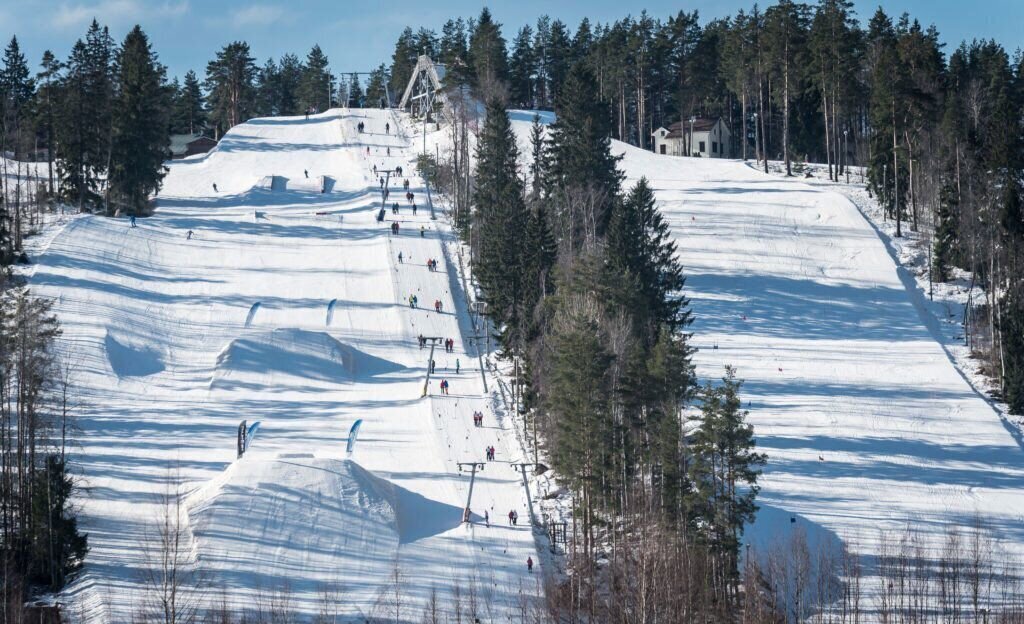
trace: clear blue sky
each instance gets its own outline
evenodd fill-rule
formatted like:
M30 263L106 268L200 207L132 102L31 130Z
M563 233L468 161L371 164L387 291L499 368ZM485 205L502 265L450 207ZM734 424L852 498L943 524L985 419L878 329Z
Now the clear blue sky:
M366 71L383 62L389 63L394 41L404 26L424 26L438 30L448 17L476 15L486 3L510 37L522 24L535 22L537 16L545 13L574 27L585 15L593 22L608 22L645 9L654 16L664 18L681 9L699 11L703 20L725 16L753 5L751 0L635 0L627 3L620 0L521 0L484 3L467 0L402 0L354 2L339 0L0 0L0 36L5 44L16 33L34 71L43 51L49 48L60 58L65 59L75 39L82 37L93 15L109 27L118 43L136 22L142 25L172 77L194 68L201 77L207 62L222 45L235 39L248 41L259 63L290 51L303 56L315 42L328 54L333 72ZM870 2L855 0L859 17L866 21L880 3L891 16L907 11L926 25L934 23L947 43L947 51L966 38L994 38L1012 52L1024 44L1024 0L983 0L971 2L952 0L887 0Z

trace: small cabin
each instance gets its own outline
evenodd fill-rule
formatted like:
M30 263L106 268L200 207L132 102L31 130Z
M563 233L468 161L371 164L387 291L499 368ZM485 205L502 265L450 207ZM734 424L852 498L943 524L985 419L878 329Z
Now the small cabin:
M660 127L652 133L654 152L664 155L687 156L706 158L731 158L731 133L722 118L693 118L674 123L667 127Z

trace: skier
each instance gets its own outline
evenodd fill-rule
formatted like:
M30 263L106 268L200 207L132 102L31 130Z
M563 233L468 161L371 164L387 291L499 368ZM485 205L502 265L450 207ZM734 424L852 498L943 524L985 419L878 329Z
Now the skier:
M408 179L404 179L403 184L403 188L408 191L410 185Z
M510 510L508 514L509 524L513 524L513 521L515 512L511 510Z
M188 230L187 235L187 240L191 240L192 237L194 233L192 230Z
M418 343L421 350L425 345L425 339L424 337L421 333L418 337Z
M459 374L460 372L460 363L459 359L456 359L456 373Z
M383 177L380 177L380 186L383 190L385 181Z
M417 211L417 207L415 203L413 203L412 206L412 212L414 216L416 215Z
M386 147L386 155L389 156L390 156L390 146Z
M135 215L131 215L130 218L130 227L135 229L136 225L136 219Z
M376 177L377 174L377 167L375 164L373 167L373 172Z
M532 557L528 556L527 563L528 572L532 574L533 562Z
M400 251L398 254L398 259L399 263L403 263L403 253Z
M218 192L217 184L215 183L212 184L212 185L214 192Z
M408 300L410 308L414 308L416 307L415 303L416 299L414 295L410 295Z
M385 126L386 130L386 134L389 134L390 130L390 124L388 123L387 122Z
M309 178L308 171L309 170L304 169L304 174L307 179Z
M421 238L425 237L425 227L423 226L421 226ZM415 215L415 205L413 209Z
M518 513L515 511L513 511L513 526L517 526L518 517Z
M487 510L485 510L484 518L486 527L489 527L489 514Z

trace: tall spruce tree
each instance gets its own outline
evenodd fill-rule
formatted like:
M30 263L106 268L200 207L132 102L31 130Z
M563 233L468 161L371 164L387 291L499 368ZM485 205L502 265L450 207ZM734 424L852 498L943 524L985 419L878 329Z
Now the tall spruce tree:
M169 141L168 126L169 106L163 86L165 71L152 51L148 38L139 26L135 26L126 37L120 49L117 60L118 78L118 92L113 107L113 142L109 175L111 201L108 205L108 211L121 210L133 215L147 212L149 196L158 191L166 170L163 163L169 154Z
M617 168L618 157L612 155L608 107L593 95L597 88L593 74L584 63L576 63L568 74L556 108L557 119L549 128L549 142L547 152L546 196L557 205L561 244L578 250L587 238L603 237L615 203L618 198L623 177Z
M536 60L532 45L533 34L530 26L524 26L518 32L513 42L513 47L510 59L509 84L509 95L510 101L515 107L535 108L534 91L534 83L536 72Z
M485 123L477 141L473 221L476 234L477 261L476 272L488 306L488 312L498 328L503 328L502 341L507 348L522 348L524 311L524 257L523 236L529 224L529 213L526 206L523 185L517 170L518 150L514 133L503 105L497 99L487 103Z
M744 526L753 520L757 509L755 502L759 489L757 479L767 458L757 451L752 426L746 422L747 412L743 410L739 394L741 383L732 367L727 367L719 386L708 382L700 392L701 414L695 418L697 426L689 440L690 451L689 477L694 486L689 504L698 522L694 527L698 536L706 542L722 564L713 582L723 587L731 586L735 589L739 580L739 550Z
M681 266L676 256L676 247L668 227L656 206L654 194L646 178L641 178L623 201L616 203L607 236L608 254L610 266L626 274L632 286L623 296L623 307L633 314L636 334L643 345L650 347L656 341L663 326L674 332L687 325L690 320L687 301L681 292L684 284Z
M190 70L186 73L183 82L174 97L172 119L172 128L175 133L179 133L195 135L203 132L206 126L206 115L203 96L200 83L194 71Z
M472 84L480 96L487 98L497 95L508 80L508 64L505 38L501 35L501 24L494 21L489 9L483 7L469 40L468 57L473 71Z
M330 106L331 79L328 69L329 60L318 45L314 45L308 54L303 68L299 92L299 106L301 111L312 109L322 112L327 110Z
M236 41L227 45L216 53L216 57L208 63L205 84L207 90L210 109L210 117L222 133L247 120L254 113L255 97L254 82L257 70L247 42Z

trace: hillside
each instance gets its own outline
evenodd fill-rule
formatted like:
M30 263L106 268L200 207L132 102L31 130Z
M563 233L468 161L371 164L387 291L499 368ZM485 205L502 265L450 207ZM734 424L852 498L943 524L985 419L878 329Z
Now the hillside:
M186 495L190 559L206 598L235 609L264 608L271 596L287 596L287 610L302 620L318 614L323 595L343 594L342 615L359 616L387 607L397 575L401 600L417 615L435 588L443 610L465 609L465 595L485 596L492 613L503 613L539 591L524 563L536 550L529 526L481 526L485 509L495 522L513 508L526 515L521 478L507 463L519 459L517 448L484 392L473 345L466 343L464 304L441 248L450 231L423 209L414 217L405 203L399 216L375 222L381 194L371 167L402 165L409 174L412 151L403 139L384 133L384 123L397 121L385 111L333 111L309 118L254 119L231 130L212 154L172 163L154 215L130 229L128 220L88 217L71 221L39 258L31 285L40 296L54 298L82 401L76 467L82 475L81 522L92 546L84 573L61 597L83 620L122 622L144 609L163 494L191 493L221 482L215 501L200 505ZM473 525L460 523L470 481L456 462L481 460L488 445L497 447L497 457L476 480ZM415 338L419 334L454 338L455 353L436 352L437 370L426 398L422 396L427 357ZM241 419L263 423L246 457L236 462L236 430ZM351 470L340 470L349 428L356 419L364 420ZM361 476L366 470L391 493L384 497ZM440 377L451 381L451 396L439 396ZM473 428L471 413L483 410L485 427ZM439 259L438 272L427 271L426 259ZM382 496L388 511L364 501ZM325 545L344 543L343 551L324 553ZM408 295L417 294L421 308L409 309ZM391 219L400 221L400 234L390 236ZM346 513L364 516L358 525L346 521ZM412 190L419 195L423 183L410 177ZM325 193L319 193L319 176L328 176ZM356 122L365 121L368 133L356 133Z

